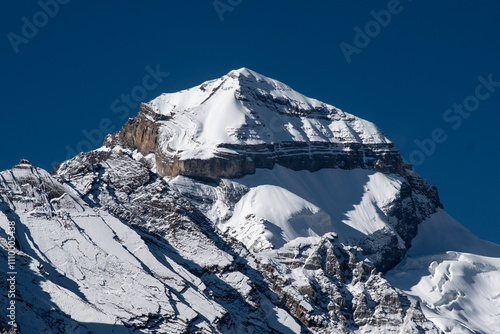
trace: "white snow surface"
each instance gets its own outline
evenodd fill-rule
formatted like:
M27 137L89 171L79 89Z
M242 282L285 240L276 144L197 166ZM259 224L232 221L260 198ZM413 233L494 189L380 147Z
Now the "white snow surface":
M204 159L212 157L220 148L216 148L220 144L235 144L244 145L267 144L287 141L306 142L355 143L392 143L389 139L372 123L342 111L332 106L300 94L281 82L266 77L248 69L244 68L230 72L221 78L206 82L193 88L174 93L162 94L145 105L154 112L169 117L168 121L160 121L160 145L166 155L174 153L181 159L199 158Z
M17 286L26 301L39 303L43 301L55 306L73 319L84 324L121 325L124 319L140 318L152 313L162 317L177 317L178 326L173 322L171 327L158 328L161 332L180 333L187 322L199 316L199 312L213 320L227 313L224 308L192 288L200 289L180 266L170 268L159 261L136 231L129 226L105 211L95 212L68 186L59 184L45 171L28 165L21 165L0 174L0 187L9 189L14 196L23 196L12 202L20 221L16 223L16 239L19 243ZM52 333L30 309L19 310L17 321L22 324L25 333ZM0 210L0 247L6 248L6 234L9 224L9 218ZM60 191L63 195L48 202L40 192L40 186L46 191ZM182 301L172 302L177 293L183 297ZM109 328L114 330L128 332L124 327ZM21 266L23 257L30 266ZM41 185L38 180L44 180ZM34 308L42 307L36 304Z
M218 224L220 229L228 232L242 242L250 249L257 251L281 248L284 244L297 238L318 237L330 232L336 232L342 242L350 243L377 232L391 231L386 214L388 204L395 200L403 181L401 177L363 169L346 170L336 169L325 169L312 173L306 170L296 171L277 165L272 170L258 169L256 173L234 181L243 184L250 189L235 206L233 216L227 221L222 221Z
M405 260L398 266L387 274L386 278L395 286L422 303L422 307L426 317L432 321L445 333L500 333L500 246L486 241L481 240L452 218L445 211L440 210L425 221L420 225L418 235L414 240Z

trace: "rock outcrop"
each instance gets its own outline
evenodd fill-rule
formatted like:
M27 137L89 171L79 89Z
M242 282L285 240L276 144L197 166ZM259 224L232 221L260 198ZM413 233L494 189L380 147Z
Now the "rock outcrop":
M141 104L138 116L129 119L122 129L116 133L107 137L103 145L110 147L118 145L134 150L136 149L144 155L154 153L157 171L160 176L174 176L181 175L193 177L214 179L223 178L235 178L254 173L257 168L267 168L271 169L277 164L295 170L307 170L312 172L325 168L333 168L352 169L357 168L372 169L389 173L406 174L405 168L410 166L404 164L402 157L392 144L329 143L325 142L301 142L289 141L248 145L222 143L216 146L219 150L211 157L203 159L197 158L183 158L173 153L171 149L160 147L159 131L162 121L169 119L159 117L150 111L146 104ZM154 115L158 119L153 120L150 115Z

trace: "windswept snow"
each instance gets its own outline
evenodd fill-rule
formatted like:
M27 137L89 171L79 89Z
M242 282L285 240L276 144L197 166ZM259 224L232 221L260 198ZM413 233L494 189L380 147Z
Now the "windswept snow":
M343 242L350 243L378 232L392 231L392 227L386 214L389 204L394 201L399 192L403 180L398 176L385 174L369 170L357 169L353 170L325 169L312 173L308 171L294 171L278 165L271 170L259 169L254 175L248 175L236 181L251 188L235 206L233 216L228 221L219 223L221 230L227 231L245 244L249 248L257 251L272 248L280 248L286 243L300 237L308 237L321 236L328 232L335 232Z
M332 231L333 227L329 216L319 208L285 189L280 187L268 185L263 185L251 189L236 205L234 214L228 222L222 225L226 229L233 235L241 240L250 249L258 251L268 248L280 248L287 242L303 236L319 236Z
M422 303L424 314L446 333L500 333L500 246L479 239L445 212L441 210L419 225L419 234L414 240L405 260L397 267L386 275L392 284Z
M216 147L221 144L235 144L244 145L267 144L290 141L307 142L382 144L391 143L389 139L372 123L347 113L317 100L306 97L280 82L261 75L245 68L231 72L221 78L206 82L190 89L168 94L163 94L145 105L155 113L168 117L167 121L160 121L160 145L165 153L174 152L182 159L197 158L204 159L212 157L220 148Z

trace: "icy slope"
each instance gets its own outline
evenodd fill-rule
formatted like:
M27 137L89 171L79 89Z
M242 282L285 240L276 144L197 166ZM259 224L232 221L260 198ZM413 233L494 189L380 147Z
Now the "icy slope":
M305 142L360 143L375 143L382 144L391 143L373 123L363 120L317 100L306 97L280 82L266 77L248 69L243 68L230 72L221 78L206 82L193 88L170 94L163 94L145 105L154 112L167 117L168 121L162 122L160 142L162 147L179 152L179 159L212 157L220 144L252 145L291 141Z
M443 211L441 209L420 225L418 235L413 241L413 245L404 261L387 275L390 282L417 300L421 301L425 315L447 333L500 333L500 246L479 239Z
M251 188L236 205L233 216L226 222L220 224L221 230L227 230L251 249L258 251L262 249L253 245L250 240L246 241L248 237L263 236L273 248L279 248L287 242L299 237L320 236L328 232L336 232L344 243L360 242L360 239L373 234L380 234L388 237L397 235L389 223L388 211L398 195L404 179L372 171L357 169L349 171L334 169L326 169L313 173L306 171L294 171L277 165L273 170L259 170L254 174L243 177L239 182ZM262 239L260 244L267 244ZM405 246L401 240L401 248Z

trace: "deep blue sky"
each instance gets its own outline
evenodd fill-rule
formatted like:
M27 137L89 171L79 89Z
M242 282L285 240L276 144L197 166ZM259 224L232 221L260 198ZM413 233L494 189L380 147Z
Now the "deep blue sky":
M170 73L156 88L148 91L145 100L150 100L161 93L185 89L243 66L284 82L305 95L319 99L377 124L395 143L407 161L417 147L415 140L426 140L437 127L447 139L444 143L437 143L435 149L415 170L438 187L442 201L449 213L480 237L500 243L500 223L497 215L500 183L497 168L500 160L497 148L500 119L500 86L477 106L473 105L479 75L500 82L500 3L495 1L452 1L402 0L399 5L394 1L298 1L222 0L218 3L236 4L220 18L212 1L73 1L59 6L59 12L45 22L40 4L35 1L5 1L0 6L1 97L0 170L9 168L23 158L50 171L53 163L62 161L86 139L83 132L98 128L102 119L109 119L108 128L119 129L124 122L110 107L114 100L140 86L149 66ZM367 23L373 37L347 62L339 46L342 41L354 46L355 26L364 31ZM460 104L466 99L473 110L468 118L444 122L443 116L455 103ZM390 23L376 31L371 10L378 12L389 7L393 10ZM9 38L16 34L22 37L25 20L40 25L36 33L25 30L28 35L16 52ZM478 92L484 96L489 92L483 89ZM130 108L130 117L138 111Z

